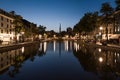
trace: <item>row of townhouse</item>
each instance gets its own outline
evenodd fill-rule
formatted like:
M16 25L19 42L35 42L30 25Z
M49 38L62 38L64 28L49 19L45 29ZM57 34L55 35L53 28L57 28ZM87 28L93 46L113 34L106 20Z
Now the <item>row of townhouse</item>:
M110 24L108 24L108 28L107 26L108 32L108 40L115 40L119 41L120 35L120 10L118 11L116 11L113 16L113 22ZM107 39L106 32L107 31L105 25L101 25L100 27L96 28L93 34L94 34L94 35L97 39L106 40Z
M16 35L15 32L15 27L13 23L14 19L15 21L15 16L18 16L13 12L15 11L9 12L7 12L2 9L0 9L0 41L2 41L2 44L7 44L11 42L20 41L22 40L23 34L25 34L25 32L23 33L24 32L20 32L20 33ZM22 22L24 26L24 29L30 32L30 29L38 27L37 26L37 25L22 18ZM31 34L30 38L30 40L32 36L33 37ZM31 32L35 33L32 31L31 31Z
M14 19L13 15L4 11L5 10L0 9L0 40L5 41L3 42L7 42L14 38L15 34L14 27L12 23Z

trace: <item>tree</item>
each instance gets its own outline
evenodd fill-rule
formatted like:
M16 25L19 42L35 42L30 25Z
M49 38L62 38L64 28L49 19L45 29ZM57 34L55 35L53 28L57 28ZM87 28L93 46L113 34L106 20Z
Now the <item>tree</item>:
M106 36L108 42L108 24L110 24L112 20L113 19L109 16L111 16L113 12L113 9L110 4L106 2L107 3L103 3L101 7L100 11L102 14L102 20L101 18L102 24L104 24L106 28Z
M80 33L88 34L88 33L93 31L97 26L97 21L96 23L98 16L98 12L91 13L89 12L90 13L85 13L85 14L77 24L75 25L73 30Z
M116 6L117 4L116 10L120 10L120 0L115 0Z
M24 30L22 19L23 18L19 15L15 15L14 19L13 24L15 28L15 35L16 35L22 31Z
M41 25L39 25L38 30L39 28L39 33L43 35L45 33L46 27L45 27Z
M67 29L67 33L69 36L69 37L73 35L73 31L71 27L68 27Z

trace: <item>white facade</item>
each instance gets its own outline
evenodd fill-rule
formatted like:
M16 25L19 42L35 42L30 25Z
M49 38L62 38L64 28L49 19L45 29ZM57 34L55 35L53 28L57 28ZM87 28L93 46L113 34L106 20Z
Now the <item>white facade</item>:
M14 27L12 23L14 19L5 15L1 13L0 14L0 40L2 40L4 42L9 42L14 39L15 34Z

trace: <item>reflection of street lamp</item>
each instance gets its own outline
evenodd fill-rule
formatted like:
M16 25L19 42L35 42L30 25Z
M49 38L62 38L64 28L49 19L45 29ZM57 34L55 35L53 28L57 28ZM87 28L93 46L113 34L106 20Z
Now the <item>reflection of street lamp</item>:
M103 62L103 58L101 57L99 57L99 61L100 63Z
M102 51L100 47L98 50L100 53Z

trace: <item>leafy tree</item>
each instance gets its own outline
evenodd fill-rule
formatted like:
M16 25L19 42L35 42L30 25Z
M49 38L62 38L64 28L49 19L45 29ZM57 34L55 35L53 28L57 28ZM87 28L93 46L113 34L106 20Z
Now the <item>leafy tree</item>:
M117 4L116 10L120 10L120 0L115 0L116 6Z
M15 33L16 35L22 31L24 30L22 19L23 18L19 15L15 15L14 19L13 24L15 28Z
M67 34L70 36L68 37L73 36L73 31L71 27L68 27L67 30Z
M108 42L108 24L112 23L112 18L110 16L112 15L113 11L113 9L110 4L106 2L107 3L103 3L101 7L100 12L102 13L102 17L101 22L102 20L102 24L104 24L106 28L106 37Z
M91 12L87 13L86 13L76 25L75 25L73 30L77 32L87 34L92 31L97 27L97 24L98 12L90 13Z
M47 28L41 25L39 25L38 30L39 28L39 33L43 35L45 33L46 29Z

